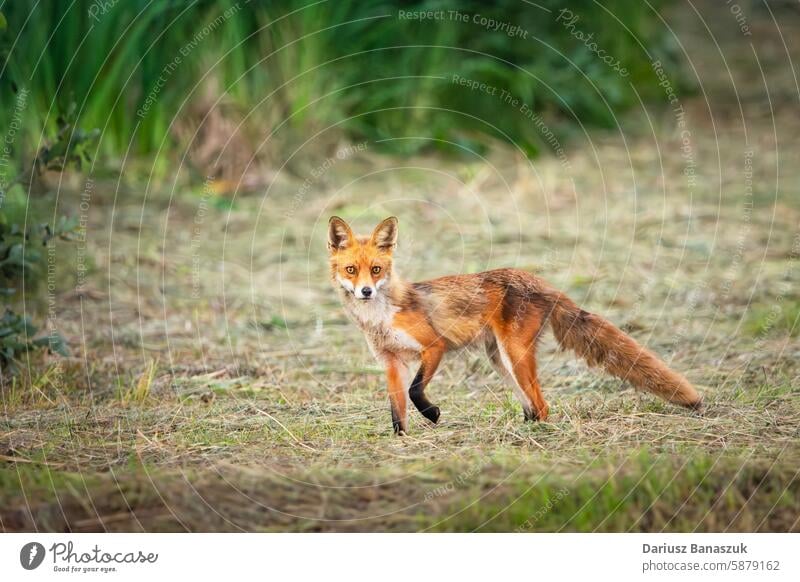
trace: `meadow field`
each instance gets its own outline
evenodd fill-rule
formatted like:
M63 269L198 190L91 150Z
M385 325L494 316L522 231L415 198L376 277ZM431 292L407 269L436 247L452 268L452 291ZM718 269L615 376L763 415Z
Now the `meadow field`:
M665 78L652 97L615 116L612 127L581 126L550 136L544 119L496 95L483 116L516 108L517 123L540 136L541 152L486 138L481 151L457 141L438 152L423 148L424 141L450 139L429 134L331 139L322 127L298 140L280 165L205 179L202 172L180 171L134 153L120 167L92 173L48 172L39 178L78 219L78 240L54 247L52 300L29 307L59 329L71 351L67 357L35 351L21 356L17 372L3 371L0 419L0 530L11 531L800 531L800 121L795 63L800 56L800 15L791 7L751 7L746 36L732 12L709 2L665 12L695 88L684 91ZM705 397L703 413L688 412L637 391L561 352L548 332L540 345L540 379L552 413L546 422L523 422L521 407L478 349L448 355L427 392L443 413L437 427L412 412L409 436L393 437L384 378L358 329L345 317L329 279L326 248L327 220L336 213L366 233L389 214L400 218L396 268L409 281L510 266L534 272L569 294L585 309L604 315L687 376ZM255 187L239 181L257 173Z

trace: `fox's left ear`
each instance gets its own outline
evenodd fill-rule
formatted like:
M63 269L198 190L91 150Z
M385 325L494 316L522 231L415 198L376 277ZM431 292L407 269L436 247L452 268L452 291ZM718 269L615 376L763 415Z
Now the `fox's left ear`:
M372 244L378 248L385 251L392 251L396 245L398 233L398 219L395 217L389 217L381 222L375 229L372 235L371 240Z

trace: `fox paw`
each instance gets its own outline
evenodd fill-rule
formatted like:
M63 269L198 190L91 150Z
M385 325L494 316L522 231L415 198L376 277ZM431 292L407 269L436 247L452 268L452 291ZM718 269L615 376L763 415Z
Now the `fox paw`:
M548 415L548 409L546 408L540 411L532 409L523 409L524 415L524 419L526 422L529 421L537 422L546 420Z
M438 423L441 413L439 407L435 406L431 406L423 411L421 411L424 416L434 424Z

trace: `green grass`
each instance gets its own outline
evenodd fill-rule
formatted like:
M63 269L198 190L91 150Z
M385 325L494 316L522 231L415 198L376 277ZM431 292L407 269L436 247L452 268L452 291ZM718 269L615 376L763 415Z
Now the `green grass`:
M433 429L414 414L409 438L392 438L382 389L353 369L347 376L347 392L301 396L292 382L271 386L266 378L236 376L238 385L266 383L260 391L216 390L212 399L202 399L205 389L173 392L163 378L155 378L149 397L135 406L120 407L115 393L95 393L91 404L75 391L65 404L14 402L0 434L0 521L6 530L31 529L30 508L40 529L86 531L106 528L115 531L247 530L258 531L473 531L647 531L792 530L797 528L797 455L793 427L800 416L797 395L789 380L752 387L745 384L705 391L709 411L702 418L627 391L574 393L547 388L553 410L548 423L522 423L520 407L493 377L476 376L467 384L441 376L431 390L445 414L441 425ZM224 383L226 375L215 374L212 383ZM445 370L460 369L459 363L450 361ZM472 390L485 382L487 386L477 395ZM204 511L205 501L211 503L215 512Z
M145 369L137 377L132 380L128 386L120 386L119 391L119 400L121 405L136 404L142 404L147 400L151 393L153 382L157 372L158 366L156 360L152 360L145 365Z
M750 335L757 337L761 337L787 334L791 337L798 337L800 333L800 301L792 298L775 303L768 307L756 306L748 316L745 328Z
M0 472L0 502L9 503L25 494L40 528L83 530L207 531L241 529L260 531L519 531L781 531L797 529L800 487L794 470L734 456L665 457L642 450L626 457L612 456L586 464L577 481L561 467L530 460L520 465L519 458L489 459L473 456L405 472L379 468L369 475L335 467L323 473L309 472L295 473L293 482L284 481L280 473L224 466L214 470L190 469L177 473L132 463L109 474L90 476L28 465ZM30 528L30 519L22 510L0 512L6 529ZM215 512L204 511L202 499L213 500ZM279 507L292 510L295 519L269 509Z
M636 92L648 99L661 96L649 59L659 58L676 78L681 77L675 50L652 8L616 0L600 5L582 0L569 4L585 34L592 33L597 43L624 64L630 73L624 78L603 64L556 19L561 4L553 0L542 1L539 8L514 1L496 3L374 0L364 2L248 3L131 0L113 4L107 13L86 17L94 2L83 0L69 4L11 4L3 8L9 27L0 33L0 48L5 50L2 97L11 101L13 87L31 89L23 131L29 144L55 131L57 119L75 104L79 127L102 129L98 152L119 159L133 142L135 153L153 153L167 143L188 146L178 135L191 135L219 94L226 98L217 111L237 122L250 115L240 132L249 141L274 132L266 147L272 157L300 144L296 135L310 136L324 128L332 127L320 140L332 144L342 132L352 139L369 139L383 149L408 153L434 147L457 153L462 146L483 149L485 138L514 142L530 154L550 147L531 123L519 123L519 111L490 96L452 84L453 73L506 90L538 112L546 112L563 140L577 123L612 127L619 112L638 103ZM477 23L448 20L422 23L398 18L398 10L456 10L514 24L529 33L525 39L486 30ZM159 175L167 172L174 157L162 151L153 165ZM476 120L488 106L493 112L491 124ZM646 37L650 56L637 43Z
M465 510L460 498L443 513L453 516L436 521L431 528L437 531L552 531L605 532L644 531L749 531L772 527L797 528L797 491L799 486L792 471L770 473L768 463L743 463L736 457L689 456L685 459L650 455L646 449L625 459L611 458L588 465L577 483L568 476L544 473L530 482L517 477L502 485L503 494L500 500L470 504ZM487 490L480 484L474 484L475 493Z

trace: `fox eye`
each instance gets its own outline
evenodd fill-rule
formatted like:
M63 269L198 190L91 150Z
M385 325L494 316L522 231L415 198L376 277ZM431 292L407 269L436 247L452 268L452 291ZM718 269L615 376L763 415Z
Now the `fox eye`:
M356 270L356 268L355 267L351 265L352 266L347 266L346 269L345 269L348 274L355 274Z
M374 275L376 275L380 273L381 271L381 267L379 266L373 266L371 270Z

